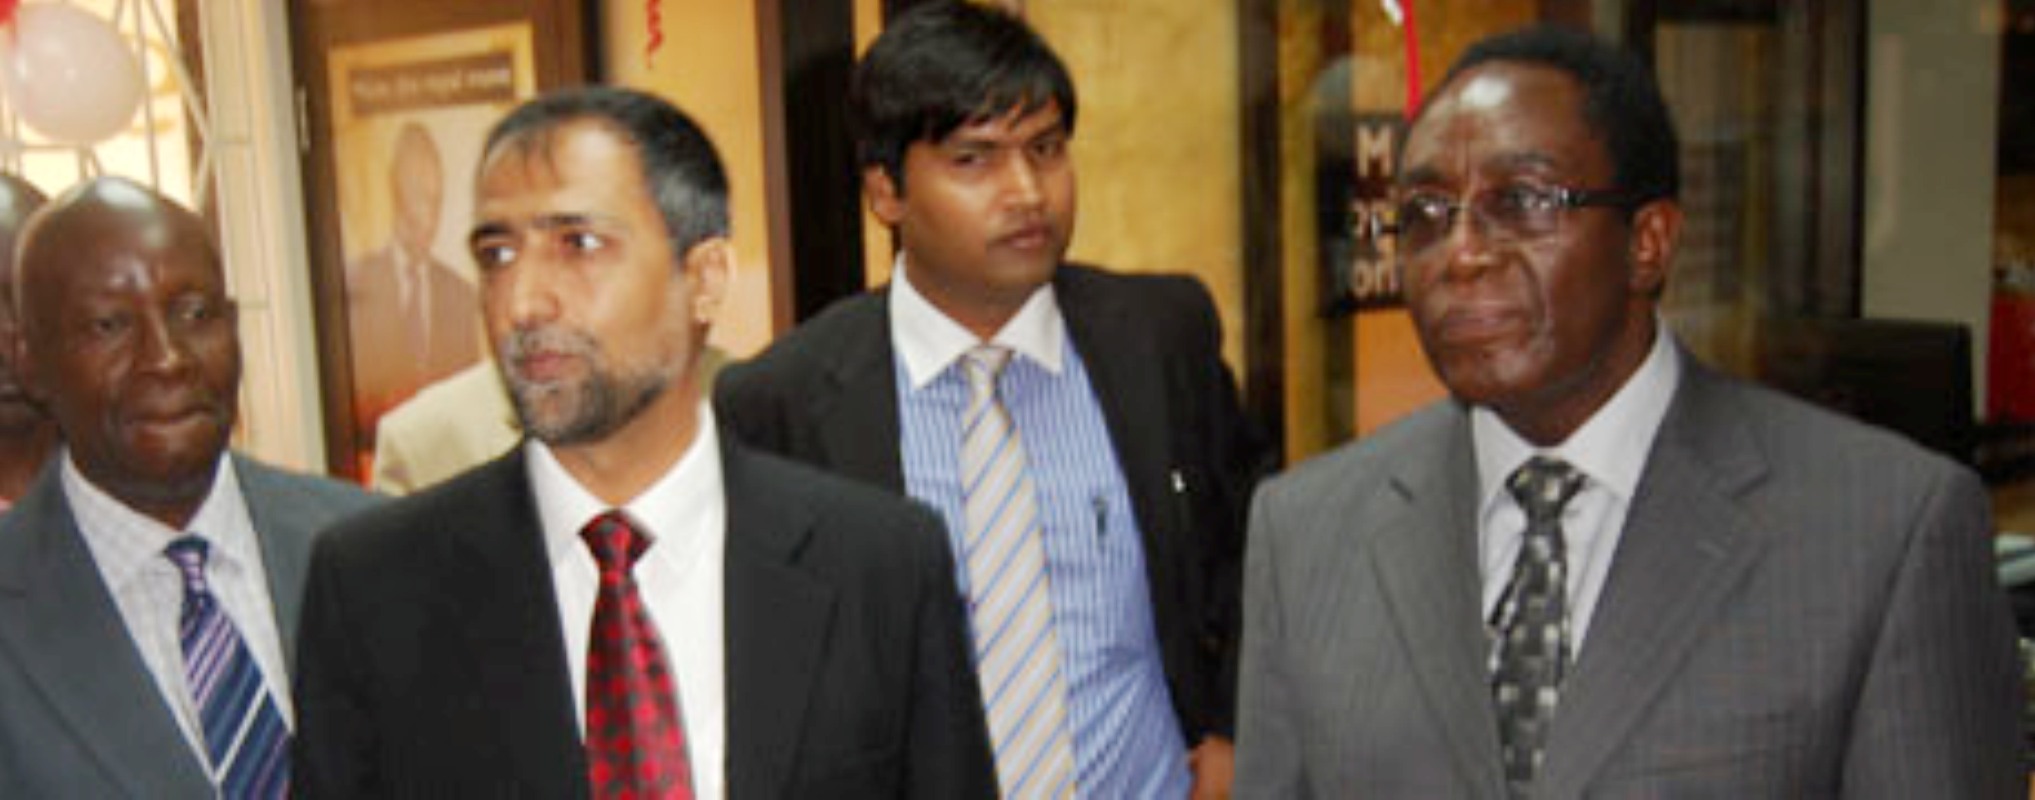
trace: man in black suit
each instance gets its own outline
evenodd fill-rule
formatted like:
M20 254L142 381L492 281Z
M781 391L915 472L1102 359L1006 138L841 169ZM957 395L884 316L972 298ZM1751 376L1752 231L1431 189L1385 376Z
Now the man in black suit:
M716 384L717 409L739 438L907 494L944 512L971 612L1000 777L1007 795L1032 796L1071 787L1084 797L1173 797L1227 791L1233 692L1229 658L1235 639L1243 506L1266 455L1240 413L1233 380L1219 357L1219 324L1207 292L1191 278L1119 275L1061 263L1074 225L1074 173L1067 147L1077 114L1074 91L1063 64L1032 30L1002 11L965 3L931 3L891 22L858 68L851 100L866 200L902 244L892 286L842 302L785 337L753 362L726 369ZM1075 767L1039 783L1019 746L1029 722L1001 720L993 662L997 625L983 618L998 567L981 562L971 504L976 485L965 454L978 400L992 393L1017 432L1037 546L1044 564L1038 592L1050 600L1050 630L1066 717L1039 735L1067 741ZM968 364L978 359L1008 359L988 390L971 383Z
M989 797L994 793L978 693L970 674L948 552L934 517L884 494L721 441L699 390L699 355L735 264L727 231L726 179L710 143L688 117L658 98L627 90L592 87L550 95L522 106L490 132L480 169L471 249L483 278L482 311L527 441L507 456L333 530L314 553L301 645L302 787L309 796Z

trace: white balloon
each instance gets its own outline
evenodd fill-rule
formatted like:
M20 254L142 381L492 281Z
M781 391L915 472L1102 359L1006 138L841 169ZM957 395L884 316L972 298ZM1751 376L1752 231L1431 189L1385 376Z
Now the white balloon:
M53 3L21 4L11 30L0 30L0 77L16 115L33 130L57 142L85 146L101 141L126 128L139 107L145 89L132 46L106 20L73 6Z

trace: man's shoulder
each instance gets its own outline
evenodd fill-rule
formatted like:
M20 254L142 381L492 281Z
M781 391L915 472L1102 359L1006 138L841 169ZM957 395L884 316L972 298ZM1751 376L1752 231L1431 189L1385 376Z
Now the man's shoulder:
M759 362L788 359L809 358L841 350L846 345L864 338L881 336L888 329L886 292L871 290L837 300L780 337L753 360Z
M235 453L233 457L234 469L241 483L243 492L252 501L274 503L301 513L330 516L341 515L372 506L385 498L372 494L352 483L320 475L310 474L268 464L245 454Z
M1465 412L1454 400L1444 399L1416 411L1375 431L1306 460L1267 480L1265 491L1287 495L1361 491L1403 471L1410 462L1451 457L1446 450L1468 441L1461 435L1465 422Z
M922 548L935 543L944 546L943 527L931 510L914 500L879 487L736 443L724 443L730 508L761 502L778 509L799 509L809 522L815 541L844 558L876 564L887 562L894 553Z
M1187 273L1153 272L1121 272L1083 263L1069 262L1060 266L1055 277L1056 292L1074 295L1077 302L1091 295L1116 301L1161 308L1212 309L1212 296L1199 278Z
M883 292L869 291L837 301L818 314L786 332L753 357L726 365L715 376L714 385L717 398L808 381L830 373L829 367L847 354L860 350L889 352L885 297Z
M527 481L523 474L520 451L513 451L417 492L383 502L346 517L321 536L320 547L377 563L399 562L414 555L418 548L434 548L463 531L480 528L492 530L520 514L531 514Z
M1895 432L1759 384L1714 372L1699 365L1685 375L1686 389L1682 401L1689 408L1672 408L1662 431L1713 460L1723 460L1723 454L1712 450L1731 440L1721 434L1736 428L1746 432L1770 467L1786 472L1806 472L1826 477L1845 472L1868 484L1885 479L1901 480L1919 473L1969 472L1968 468Z

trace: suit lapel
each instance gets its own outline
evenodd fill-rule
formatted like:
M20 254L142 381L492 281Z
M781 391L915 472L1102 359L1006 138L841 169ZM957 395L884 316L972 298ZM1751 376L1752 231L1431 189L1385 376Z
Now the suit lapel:
M1086 268L1063 264L1055 281L1056 298L1073 344L1088 372L1135 507L1136 516L1148 554L1148 564L1177 563L1154 549L1175 546L1179 537L1162 534L1177 527L1165 512L1172 508L1164 495L1169 467L1165 433L1172 428L1164 394L1168 389L1162 359L1152 346L1151 337L1138 327L1139 316L1106 292Z
M846 333L819 383L820 390L810 397L808 416L816 422L830 470L901 492L905 489L898 442L901 438L895 372L887 307L888 292L876 292L850 310L858 316L845 321Z
M276 482L278 476L260 465L235 455L233 459L234 472L241 485L251 524L259 544L287 670L294 676L296 665L296 639L312 539L315 533L306 522L307 509L290 508Z
M1386 510L1353 508L1340 519L1378 518L1375 558L1369 559L1423 695L1439 723L1466 784L1496 795L1501 784L1495 715L1490 704L1487 666L1488 646L1481 617L1475 530L1477 482L1466 414L1450 405L1437 423L1444 427L1432 457L1411 460L1393 477L1392 490L1382 500L1396 504Z
M727 694L728 786L730 796L781 797L795 764L809 696L820 667L835 604L834 589L807 574L798 564L799 553L811 532L812 510L789 503L764 472L768 466L730 445L724 445L724 479L728 501L725 588L725 618Z
M5 536L0 536L0 654L8 653L42 693L75 738L126 795L139 797L210 785L136 649L63 496L56 467L46 468L34 488L11 513Z
M1731 417L1724 381L1684 356L1682 386L1663 424L1634 499L1596 613L1553 725L1543 776L1546 797L1577 796L1650 706L1765 548L1756 523L1742 511L1738 498L1765 473L1766 464L1747 431Z
M467 690L488 707L492 729L474 733L501 741L502 750L528 759L511 769L548 783L524 786L535 796L578 796L587 784L585 754L580 738L549 556L524 466L524 448L518 447L482 468L487 480L475 488L470 517L446 522L458 529L444 555L449 566L436 571L447 577L439 599L455 607L439 618L462 622L455 629L464 642L436 651L472 661L461 671L481 682Z

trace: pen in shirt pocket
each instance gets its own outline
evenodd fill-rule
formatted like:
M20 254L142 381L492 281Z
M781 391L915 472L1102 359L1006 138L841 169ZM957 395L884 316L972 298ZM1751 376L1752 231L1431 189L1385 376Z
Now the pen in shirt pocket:
M1092 497L1092 507L1094 515L1096 536L1098 540L1105 538L1107 533L1108 505L1106 498L1100 495Z

